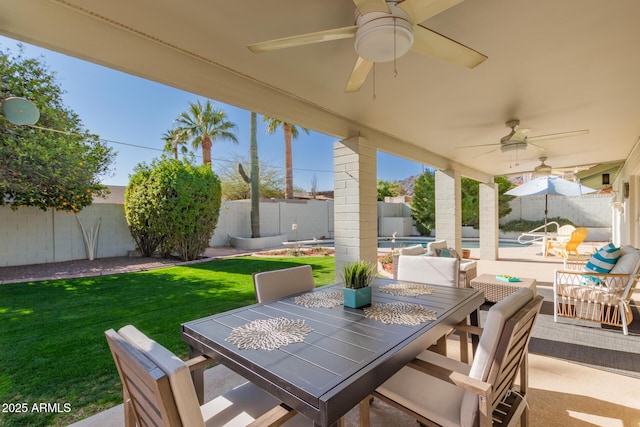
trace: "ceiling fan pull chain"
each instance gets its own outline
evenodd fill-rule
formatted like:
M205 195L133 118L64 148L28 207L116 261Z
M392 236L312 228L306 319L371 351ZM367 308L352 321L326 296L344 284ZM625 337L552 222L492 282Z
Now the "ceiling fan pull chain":
M373 93L372 100L375 100L376 98L376 65L374 61L372 69L372 75Z
M397 53L396 48L397 50L397 46L396 39L397 41L396 24L397 19L394 17L393 21L394 25L394 43L393 47L394 51L394 77L398 77L397 66Z

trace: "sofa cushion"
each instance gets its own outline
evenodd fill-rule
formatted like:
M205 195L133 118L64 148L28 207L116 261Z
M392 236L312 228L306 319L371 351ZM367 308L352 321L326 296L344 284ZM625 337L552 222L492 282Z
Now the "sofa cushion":
M617 261L615 265L611 270L610 273L629 274L633 274L636 266L640 260L640 252L625 252Z
M399 251L401 255L422 255L426 253L426 249L420 244L416 244L418 245L414 245L401 248L400 249Z

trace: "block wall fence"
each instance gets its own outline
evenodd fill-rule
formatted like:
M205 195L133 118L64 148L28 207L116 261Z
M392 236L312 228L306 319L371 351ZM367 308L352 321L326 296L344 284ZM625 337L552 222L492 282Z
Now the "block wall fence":
M0 206L0 267L88 259L81 228L75 215L41 210L34 208L21 208L15 211L6 206ZM260 203L261 236L286 235L288 240L305 240L334 237L334 202L311 200L301 201L265 200ZM127 255L135 246L124 217L124 206L120 203L97 202L81 211L78 216L87 233L99 226L96 257L101 258ZM610 205L611 197L607 195L588 195L576 198L549 198L549 217L559 216L568 218L578 225L590 227L610 228L612 215ZM250 200L237 201L223 201L217 227L210 241L210 246L228 246L230 237L250 237ZM410 218L410 209L407 204L378 202L378 227L380 236L391 236L395 230L398 237L417 234ZM542 218L544 209L544 197L517 198L512 203L513 212L500 221L504 222L517 218L532 219Z

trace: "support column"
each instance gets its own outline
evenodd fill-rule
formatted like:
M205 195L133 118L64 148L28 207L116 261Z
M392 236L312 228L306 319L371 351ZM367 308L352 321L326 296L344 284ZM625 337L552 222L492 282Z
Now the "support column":
M446 240L448 246L455 248L460 254L462 247L461 192L461 175L459 171L453 170L441 171L436 169L435 174L435 195L436 211L435 215L436 231L436 240Z
M487 260L498 260L499 230L499 223L498 184L494 183L480 183L479 188L479 225L480 223L479 232L480 259Z
M377 263L377 231L377 165L376 148L361 136L334 143L334 221L335 263L336 281L342 281L342 268L347 263L358 260L363 260L375 264Z

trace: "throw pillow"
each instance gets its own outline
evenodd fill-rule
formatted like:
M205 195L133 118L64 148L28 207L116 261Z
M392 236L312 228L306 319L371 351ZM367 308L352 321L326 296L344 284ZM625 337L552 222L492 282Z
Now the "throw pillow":
M600 273L609 273L615 265L620 255L620 248L616 247L613 243L611 243L599 249L586 264L582 271Z
M457 258L459 262L461 260L461 256L458 253L454 248L448 248L448 249L450 256L450 257Z
M421 255L425 254L425 249L422 245L418 244L416 245L404 247L400 249L400 254L403 255Z

